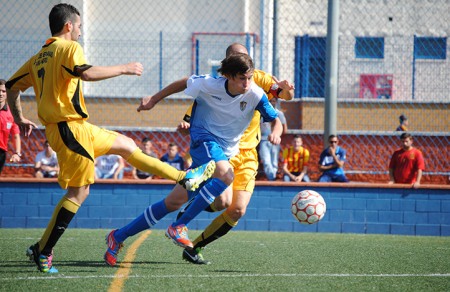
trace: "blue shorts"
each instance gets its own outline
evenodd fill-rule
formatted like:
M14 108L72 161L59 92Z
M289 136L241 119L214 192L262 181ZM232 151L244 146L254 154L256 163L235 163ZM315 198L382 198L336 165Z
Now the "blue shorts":
M201 165L213 160L216 162L224 160L229 160L225 154L222 148L219 144L214 141L205 141L203 142L197 142L191 143L190 149L190 153L193 162L191 167L194 168Z
M325 173L321 175L319 179L319 182L349 182L345 175L334 175Z

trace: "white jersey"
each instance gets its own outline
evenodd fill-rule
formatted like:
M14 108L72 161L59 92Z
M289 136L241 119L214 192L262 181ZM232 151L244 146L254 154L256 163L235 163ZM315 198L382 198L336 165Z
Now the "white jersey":
M35 160L36 164L37 162L41 162L42 165L47 166L54 167L58 165L58 162L56 152L52 152L52 153L49 158L46 154L46 150L39 152L36 156Z
M97 158L96 157L97 162L95 166L100 173L105 176L109 176L113 175L119 166L120 155L110 154L108 155L104 155Z
M215 141L221 146L226 156L231 157L235 155L239 152L239 140L252 119L255 110L258 110L265 121L269 122L274 120L278 116L274 108L273 108L263 90L253 83L249 91L243 94L233 96L227 91L226 86L227 79L223 77L219 77L215 78L208 75L197 76L193 75L188 80L185 92L186 94L195 98L195 102L192 110L190 132L192 142L205 141Z
M46 166L54 167L58 165L57 155L56 152L53 151L50 157L49 158L46 154L46 152L45 150L38 153L35 158L35 163L41 162L41 165ZM56 175L56 171L52 171L48 173L53 176Z

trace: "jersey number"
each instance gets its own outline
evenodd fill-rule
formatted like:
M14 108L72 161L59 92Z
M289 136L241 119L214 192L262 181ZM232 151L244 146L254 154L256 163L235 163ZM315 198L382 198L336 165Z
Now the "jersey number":
M46 69L42 68L40 69L39 69L37 73L38 73L38 78L41 78L42 79L41 84L41 89L40 98L42 98L43 90L44 86L45 70Z

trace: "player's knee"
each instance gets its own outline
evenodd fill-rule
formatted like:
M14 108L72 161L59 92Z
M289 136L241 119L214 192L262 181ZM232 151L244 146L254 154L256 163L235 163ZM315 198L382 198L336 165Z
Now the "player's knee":
M229 207L231 204L231 199L226 198L221 195L222 196L216 197L216 198L214 202L214 206L216 210L216 211L220 211L225 209Z
M165 203L166 207L168 211L168 212L172 212L178 210L182 207L183 203L182 202L178 200L174 200L168 199L166 197Z
M219 179L227 185L230 186L234 179L234 175L233 170L229 162L227 161L220 161L216 162L216 169L214 174L214 178L215 177Z
M247 208L228 208L228 215L235 221L237 221L245 215L246 209Z
M220 178L226 185L231 185L234 179L234 174L231 168L230 168L225 171L221 173Z
M134 140L133 139L128 137L121 134L119 134L114 142L112 147L110 151L112 154L116 154L120 155L124 158L126 159L138 148Z

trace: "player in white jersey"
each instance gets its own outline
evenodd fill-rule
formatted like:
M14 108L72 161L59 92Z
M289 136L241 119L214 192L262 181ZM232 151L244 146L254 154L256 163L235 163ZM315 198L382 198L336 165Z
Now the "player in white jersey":
M254 113L255 109L263 113L272 109L267 104L268 99L261 88L252 83L249 90L243 94L236 96L232 96L225 90L227 81L226 77L221 77L215 78L208 75L192 76L188 81L188 86L184 93L196 98L191 115L191 126L190 131L191 139L194 143L197 141L216 141L221 147L228 158L232 157L238 153L238 144L243 133L243 126L247 127ZM266 116L265 120L271 118Z
M167 204L165 199L150 206L139 216L127 225L110 233L107 238L108 249L105 255L105 262L110 265L115 265L118 252L125 239L151 227L166 215L178 209L180 205L195 196L190 207L182 216L167 229L166 235L178 245L192 248L192 244L187 235L187 224L209 205L233 182L233 171L228 159L239 152L238 147L240 138L252 119L255 110L259 111L266 122L274 121L274 134L271 141L275 144L279 144L281 140L282 125L263 90L253 84L252 80L254 68L251 58L246 54L235 54L225 58L219 71L224 77L214 78L207 76L192 76L188 81L185 93L194 97L195 101L191 116L191 144L190 151L193 161L193 167L207 160L214 160L216 164L216 170L212 178L203 185L198 192L189 192L188 196L176 186L168 197ZM173 206L182 201L177 207Z

